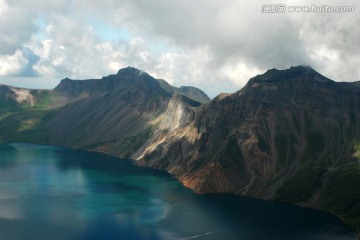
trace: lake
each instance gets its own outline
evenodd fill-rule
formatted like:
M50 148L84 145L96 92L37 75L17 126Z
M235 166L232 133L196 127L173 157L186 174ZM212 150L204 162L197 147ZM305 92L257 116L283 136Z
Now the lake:
M59 147L25 144L1 144L0 149L0 239L8 240L52 240L63 239L80 240L111 239L147 239L151 240L192 239L199 240L230 239L304 239L308 240L315 239L357 239L355 232L334 215L326 212L303 208L288 204L253 199L230 194L213 194L197 195L166 173L146 168L133 166L131 160L124 160L101 154L77 151Z

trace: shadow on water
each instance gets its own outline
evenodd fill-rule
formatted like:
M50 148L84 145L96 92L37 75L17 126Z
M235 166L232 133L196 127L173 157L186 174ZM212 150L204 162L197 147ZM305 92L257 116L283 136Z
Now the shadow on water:
M141 177L147 176L150 177L154 177L153 181L157 178L156 182L167 181L172 181L177 183L177 180L173 179L167 172L159 170L155 170L145 167L135 167L133 161L128 159L122 159L99 153L76 151L65 149L56 150L57 159L56 163L58 168L63 172L74 170L74 169L81 170L84 176L90 184L91 187L96 187L101 184L101 188L94 189L99 193L115 192L119 193L129 191L136 191L144 193L151 193L151 187L149 191L149 187L152 183L151 181L147 182L145 181L141 182ZM141 183L137 183L135 178L139 178ZM128 177L132 178L126 181L125 177Z
M250 198L229 194L206 194L199 197L198 206L200 202L204 212L210 212L211 217L217 218L213 226L214 232L213 236L205 239L216 239L219 237L225 237L228 239L325 239L356 239L354 231L346 225L340 222L339 218L332 214L316 210L303 208L290 204L276 202L272 202ZM216 223L220 223L226 226L226 231L221 233L221 229L216 233Z
M75 168L86 169L91 169L99 171L103 171L117 176L132 175L155 175L159 177L169 178L170 174L164 171L159 170L155 170L145 167L134 167L134 160L125 159L121 159L111 156L100 153L81 151L77 151L64 148L65 149L58 149L55 151L57 156L57 164L60 169L65 171L69 169Z

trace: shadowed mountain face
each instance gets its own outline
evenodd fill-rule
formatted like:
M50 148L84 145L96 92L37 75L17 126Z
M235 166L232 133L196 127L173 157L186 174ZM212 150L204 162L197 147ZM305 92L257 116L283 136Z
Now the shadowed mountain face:
M104 151L118 156L127 157L136 149L140 147L150 135L158 117L165 110L167 102L171 98L171 94L167 93L160 85L157 80L145 73L131 67L121 70L115 75L111 75L100 80L94 80L80 81L65 79L53 90L62 95L66 95L72 98L80 98L64 107L48 124L50 130L51 136L56 136L52 140L55 144L59 144L77 148L83 148L100 151Z
M162 80L154 79L146 73L130 67L121 70L116 74L97 80L76 80L64 79L53 91L17 89L7 86L0 86L0 103L3 109L0 113L0 142L30 142L62 145L74 148L104 152L112 155L137 159L138 164L166 170L172 173L187 186L200 193L211 192L232 192L254 197L286 201L329 210L345 217L352 224L360 226L360 205L359 201L360 167L358 158L360 154L360 83L338 83L326 78L309 67L300 66L281 71L273 69L251 79L244 88L233 94L221 94L211 101L201 90L191 87L174 87Z

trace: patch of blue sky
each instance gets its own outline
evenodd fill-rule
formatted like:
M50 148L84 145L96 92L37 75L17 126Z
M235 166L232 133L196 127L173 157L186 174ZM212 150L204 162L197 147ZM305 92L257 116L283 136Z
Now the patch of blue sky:
M131 33L126 29L113 26L105 22L95 18L91 18L89 19L88 20L88 24L92 27L94 31L102 40L109 41L124 40L128 41L132 38Z
M39 30L36 35L40 40L44 40L48 38L46 34L46 28L48 24L48 23L44 17L40 15L37 15L37 19L36 17L35 23L37 26Z

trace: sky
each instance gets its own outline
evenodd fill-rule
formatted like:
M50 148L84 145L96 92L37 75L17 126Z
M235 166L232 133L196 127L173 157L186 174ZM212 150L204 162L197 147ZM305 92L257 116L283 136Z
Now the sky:
M71 0L0 0L0 83L27 88L54 88L62 78L81 79L98 78L116 73L119 69L130 66L146 71L155 78L163 79L175 86L194 86L203 90L212 98L223 92L232 93L242 88L250 78L271 68L284 69L298 65L308 65L328 77L336 81L356 81L360 79L360 1L355 0L216 0ZM290 7L305 7L307 6L349 6L355 9L350 12L299 12L290 11ZM280 13L278 6L285 6Z

